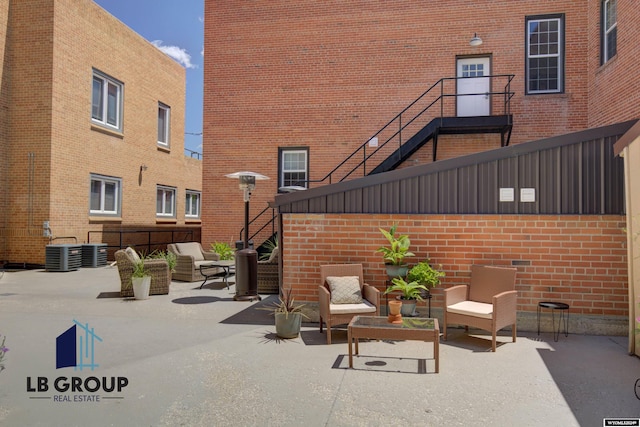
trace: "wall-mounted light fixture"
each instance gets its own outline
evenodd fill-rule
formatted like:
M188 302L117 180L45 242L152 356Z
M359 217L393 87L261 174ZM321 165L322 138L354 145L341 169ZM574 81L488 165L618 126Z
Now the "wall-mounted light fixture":
M483 41L480 37L477 36L477 33L474 33L474 35L472 39L470 40L469 45L474 47L482 45Z
M147 165L143 164L140 167L140 172L146 171L148 169Z

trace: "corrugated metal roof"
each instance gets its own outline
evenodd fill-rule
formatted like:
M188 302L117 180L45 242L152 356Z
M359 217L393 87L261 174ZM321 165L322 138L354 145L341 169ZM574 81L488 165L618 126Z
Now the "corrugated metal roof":
M368 176L348 181L276 196L274 203L281 213L372 213L437 214L619 214L624 212L623 162L613 154L613 143L635 124L636 120L492 150L470 155ZM505 197L512 192L513 202Z

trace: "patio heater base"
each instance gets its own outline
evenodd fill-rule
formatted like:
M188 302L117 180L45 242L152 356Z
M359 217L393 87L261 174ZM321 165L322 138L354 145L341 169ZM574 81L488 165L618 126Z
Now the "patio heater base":
M246 295L238 296L240 295L236 295L233 297L234 301L261 301L261 297L258 295Z

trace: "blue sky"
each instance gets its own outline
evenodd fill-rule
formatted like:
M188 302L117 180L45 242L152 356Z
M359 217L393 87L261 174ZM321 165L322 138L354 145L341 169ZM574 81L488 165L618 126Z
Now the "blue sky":
M185 148L202 153L202 135L189 135L189 133L201 134L202 130L203 78L203 64L204 0L93 0L100 6L144 38L154 44L185 67L186 71L186 95Z

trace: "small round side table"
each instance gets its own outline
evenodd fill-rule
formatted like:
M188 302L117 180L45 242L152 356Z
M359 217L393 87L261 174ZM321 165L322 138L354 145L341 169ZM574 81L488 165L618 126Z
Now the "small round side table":
M547 308L552 310L552 327L554 335L554 341L557 342L559 337L561 324L564 323L564 331L565 337L568 337L569 305L565 303L559 302L544 301L538 303L537 311L538 333L539 336L540 332L540 314L542 308ZM555 326L555 310L560 310L559 316L559 320L558 325L556 330ZM566 316L564 315L566 310Z

